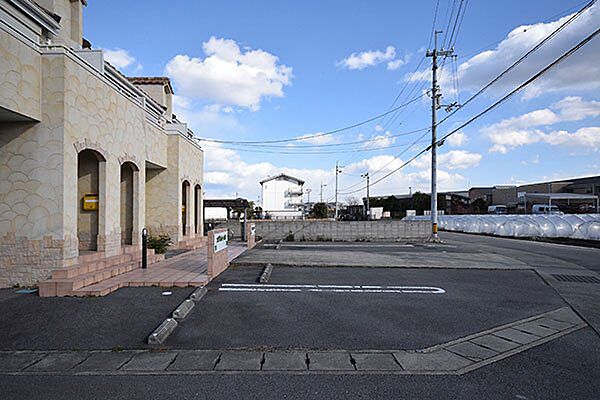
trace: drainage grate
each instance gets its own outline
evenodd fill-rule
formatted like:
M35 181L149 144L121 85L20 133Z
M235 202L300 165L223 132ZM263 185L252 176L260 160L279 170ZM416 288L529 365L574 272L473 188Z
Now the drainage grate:
M568 282L587 283L591 283L600 284L600 279L594 276L577 275L559 274L553 274L552 276L559 281Z

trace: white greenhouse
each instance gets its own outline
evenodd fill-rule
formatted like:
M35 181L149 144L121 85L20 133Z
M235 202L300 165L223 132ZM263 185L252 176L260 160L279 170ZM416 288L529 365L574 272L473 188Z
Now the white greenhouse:
M439 215L439 226L442 230L472 233L479 233L513 237L532 237L565 238L592 240L600 240L600 214L566 214L562 215ZM404 220L429 220L430 216L408 216Z

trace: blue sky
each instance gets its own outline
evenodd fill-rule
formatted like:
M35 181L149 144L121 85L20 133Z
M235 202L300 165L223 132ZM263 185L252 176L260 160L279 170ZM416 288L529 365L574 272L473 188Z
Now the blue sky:
M85 13L84 34L94 47L106 49L106 58L127 75L170 76L176 89L176 115L187 122L199 137L227 140L257 141L299 137L343 127L387 111L401 88L407 87L398 104L422 94L422 88L430 86L429 57L413 75L428 46L436 1L307 1L295 3L272 1L193 2L189 1L145 1L142 8L138 2L90 1ZM472 186L527 182L600 173L600 116L600 47L598 38L531 87L465 129L440 148L440 187L444 190L465 189ZM296 142L287 147L253 147L225 144L205 143L206 197L241 195L256 200L260 190L259 179L284 171L306 180L315 197L321 183L326 183L325 197L332 198L335 160L345 166L340 177L341 199L362 195L359 174L369 171L375 180L395 168L427 144L420 142L410 147L424 132L403 136L393 136L429 126L430 104L426 95L398 114L338 134ZM518 1L488 2L473 0L466 2L464 17L454 48L457 55L458 99L464 100L557 27L569 15L585 4L578 1ZM600 9L596 4L496 85L438 128L442 135L487 106L588 35L600 24ZM429 191L428 159L427 155L372 188L372 194L407 193L409 189ZM446 103L456 99L449 59L440 79ZM436 29L445 29L454 0L439 0ZM371 139L369 143L343 146L329 145ZM301 149L303 145L328 145Z

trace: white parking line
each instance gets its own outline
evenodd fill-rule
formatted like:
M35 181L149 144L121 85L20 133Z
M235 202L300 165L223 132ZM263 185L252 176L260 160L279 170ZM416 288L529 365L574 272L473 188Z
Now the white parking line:
M426 286L400 286L346 285L321 285L299 284L257 284L223 283L218 291L241 292L322 292L345 293L392 293L415 294L442 294L446 293L444 289L438 287Z

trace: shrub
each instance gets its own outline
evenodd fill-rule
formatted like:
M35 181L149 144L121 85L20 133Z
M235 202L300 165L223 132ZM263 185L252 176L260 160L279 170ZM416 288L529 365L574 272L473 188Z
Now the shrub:
M154 249L156 254L161 254L165 253L167 249L172 243L170 236L165 234L157 236L148 236L148 248Z
M291 242L295 241L294 234L290 231L284 240L287 242Z

